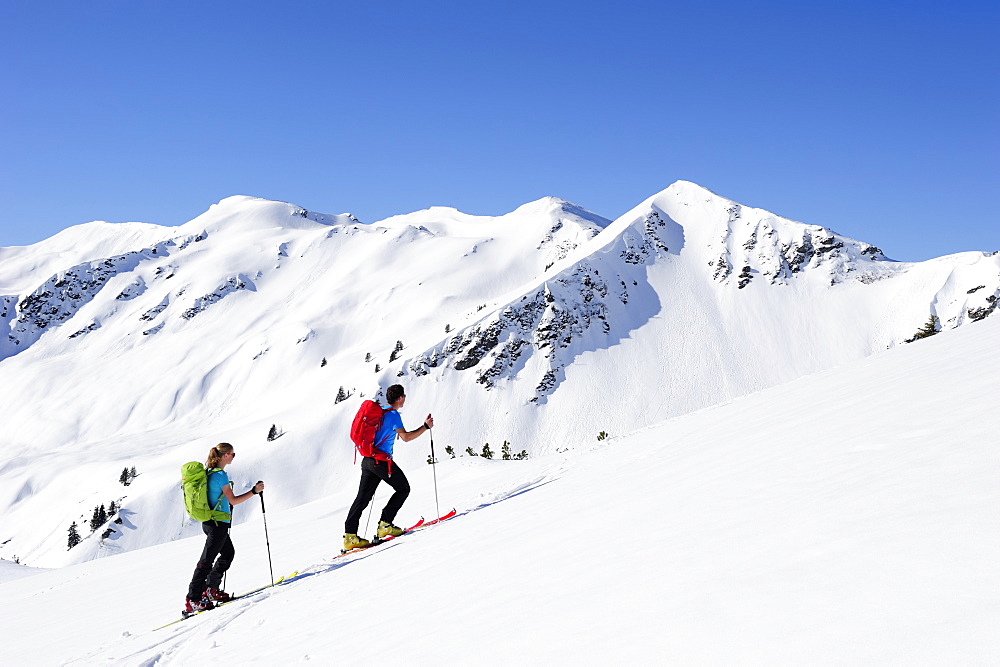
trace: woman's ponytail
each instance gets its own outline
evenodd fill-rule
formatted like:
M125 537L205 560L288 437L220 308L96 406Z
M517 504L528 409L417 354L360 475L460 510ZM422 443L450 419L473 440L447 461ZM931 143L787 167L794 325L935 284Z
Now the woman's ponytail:
M219 444L211 448L206 462L206 468L210 469L218 467L223 456L233 451L233 446L228 443L219 443Z

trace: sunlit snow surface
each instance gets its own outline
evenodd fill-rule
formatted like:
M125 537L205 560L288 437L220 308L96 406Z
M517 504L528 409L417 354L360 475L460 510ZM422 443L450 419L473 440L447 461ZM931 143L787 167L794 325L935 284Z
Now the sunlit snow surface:
M0 449L2 664L187 664L215 659L239 662L512 663L575 662L989 662L1000 648L1000 537L996 394L998 321L969 317L997 291L997 257L973 252L910 265L874 258L863 244L735 204L682 182L614 222L602 221L558 200L540 200L502 218L484 219L435 208L368 226L250 197L227 200L184 227L122 226L111 241L90 225L28 248L0 249L0 292L19 302L64 270L173 242L155 253L130 258L81 306L0 362L5 434ZM408 387L404 422L411 428L433 411L440 510L458 508L457 518L364 554L334 561L359 474L345 431L361 397L399 380ZM218 440L233 442L239 454L229 470L240 491L259 478L267 480L267 519L275 576L299 569L309 576L160 631L151 630L177 617L203 538L181 508L177 480L180 463L199 458ZM236 507L237 557L226 587L236 593L266 584L270 576L259 502ZM437 513L427 435L395 448L414 490L399 516L400 525ZM80 524L83 543L66 552L67 527L114 498L125 507L107 540ZM519 329L518 306L539 294L577 316L546 330L552 310ZM775 253L810 229L813 248L845 246L813 256L794 273ZM488 441L497 453L505 440L528 461L489 461L463 453ZM903 346L933 311L946 332ZM124 466L140 473L128 488L117 481ZM455 368L474 349L486 351L476 365ZM273 422L286 433L271 443L264 438ZM554 385L540 392L539 383L556 366ZM499 322L497 345L480 344ZM397 339L406 345L396 361L388 360ZM334 405L340 386L354 395ZM716 275L720 257L734 268Z

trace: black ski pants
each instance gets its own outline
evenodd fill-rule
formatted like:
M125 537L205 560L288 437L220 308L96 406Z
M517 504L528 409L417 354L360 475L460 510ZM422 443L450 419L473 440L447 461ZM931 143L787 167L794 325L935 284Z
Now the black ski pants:
M192 600L200 600L206 588L219 588L224 574L229 568L235 558L235 549L229 534L230 523L218 521L202 522L203 531L207 537L202 553L190 583L187 597Z
M372 457L366 457L362 460L361 467L362 471L358 494L349 511L345 524L345 533L352 534L357 534L361 516L368 505L372 500L380 482L384 481L395 491L382 511L380 520L391 523L408 496L410 491L410 486L403 472L396 463L392 461L390 474L389 461L379 461Z

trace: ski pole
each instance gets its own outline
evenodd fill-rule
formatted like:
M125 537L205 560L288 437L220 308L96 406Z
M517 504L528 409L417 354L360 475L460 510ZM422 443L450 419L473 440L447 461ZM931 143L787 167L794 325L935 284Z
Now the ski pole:
M228 574L228 568L227 571L223 573L223 576L221 584L221 591L225 591L226 587L226 583ZM231 506L230 509L231 517L231 521L234 517L234 512L235 506Z
M265 532L265 539L267 547L270 574L271 578L271 586L275 585L274 584L273 569L269 541L266 518L266 512L263 495L263 490L258 494L261 501L263 521ZM261 484L262 482L258 480L257 484Z
M435 500L437 515L439 517L441 516L438 499L438 491L436 475L436 467L437 461L434 450L433 431L428 427L428 431L430 434L431 456L435 495Z
M365 534L367 534L370 526L370 520L374 505L374 494L371 501L370 500L369 513L366 522Z

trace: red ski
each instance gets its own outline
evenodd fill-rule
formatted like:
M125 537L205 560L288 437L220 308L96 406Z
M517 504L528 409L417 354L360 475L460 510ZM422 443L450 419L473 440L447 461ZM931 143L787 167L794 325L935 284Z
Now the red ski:
M429 526L438 523L445 521L456 516L458 512L454 509L446 514L436 519L418 524L418 526L423 527Z

